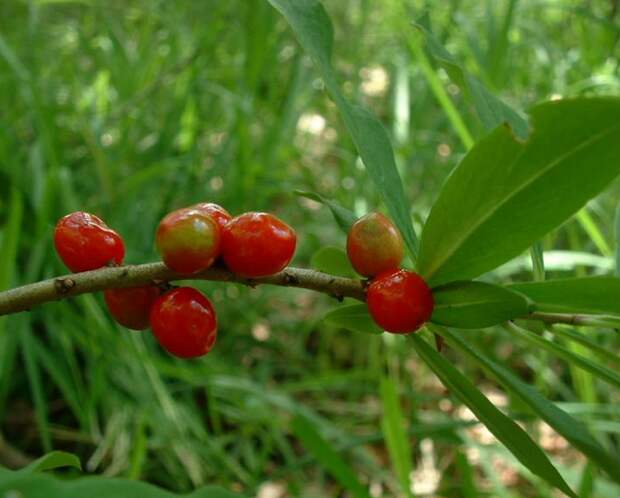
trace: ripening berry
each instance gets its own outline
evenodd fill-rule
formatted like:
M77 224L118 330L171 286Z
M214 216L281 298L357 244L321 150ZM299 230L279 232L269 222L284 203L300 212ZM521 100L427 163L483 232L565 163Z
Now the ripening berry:
M129 329L136 330L146 330L149 326L149 318L151 307L157 298L162 294L158 287L151 285L137 287L110 289L104 291L104 299L110 313L118 323Z
M168 292L157 299L151 308L150 319L150 324L154 335L162 347L175 356L182 358L192 358L204 355L210 351L216 341L217 331L217 320L215 311L209 299L196 289L189 287L181 287Z
M54 242L56 250L64 264L73 272L80 272L100 268L110 264L121 265L125 254L124 243L119 234L110 228L98 217L89 213L78 211L65 216L58 221L54 233Z
M402 238L398 230L389 219L379 212L371 212L357 220L352 226L348 234L347 243L347 254L354 269L360 274L366 277L372 277L382 272L399 268L404 255L404 247Z
M382 273L372 280L367 291L367 303L370 314L376 323L385 330L389 332L405 334L415 331L431 318L434 305L433 297L430 289L422 278L414 272L403 270L393 270Z
M156 246L165 264L172 270L185 274L191 274L208 268L220 254L221 242L220 228L212 216L193 208L183 208L170 213L161 220L156 232Z
M271 214L258 212L249 212L233 218L226 226L222 235L222 255L225 263L232 272L245 277L253 278L271 275L280 271L288 265L294 254L296 246L296 235L294 230L285 223Z
M222 207L217 204L213 203L199 203L189 207L198 210L212 216L222 230L227 223L232 219L232 217L229 212Z

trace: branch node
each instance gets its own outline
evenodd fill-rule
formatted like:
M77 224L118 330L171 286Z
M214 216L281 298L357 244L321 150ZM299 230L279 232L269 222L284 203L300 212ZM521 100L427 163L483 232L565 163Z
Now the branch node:
M58 293L63 295L68 293L71 289L75 287L76 284L74 280L70 278L57 278L54 282L54 286L57 292Z
M291 285L298 285L299 283L299 279L294 275L288 272L284 272L284 279L286 284Z

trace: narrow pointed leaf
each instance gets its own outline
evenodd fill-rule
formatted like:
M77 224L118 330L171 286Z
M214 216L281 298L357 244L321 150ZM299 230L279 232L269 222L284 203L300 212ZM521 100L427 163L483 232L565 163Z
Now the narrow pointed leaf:
M580 331L572 330L568 327L560 325L557 325L549 329L553 334L578 343L585 347L598 356L603 362L607 362L613 367L620 368L620 355L612 349L608 349L603 345L597 343L584 332L580 329Z
M332 326L342 328L352 331L373 334L380 334L384 332L372 319L365 304L354 304L350 305L341 306L330 311L323 318L324 322Z
M418 335L411 335L413 345L419 355L433 371L441 381L460 401L464 403L489 430L526 468L569 496L577 498L573 492L539 446L535 443L523 429L499 410L476 388L472 382L455 368L450 362L428 345L424 339Z
M311 261L312 267L323 272L335 275L357 278L357 275L350 262L345 252L341 248L326 246L328 247L323 247L313 254Z
M431 319L433 323L467 329L471 329L489 327L526 314L528 310L528 302L522 295L500 286L481 282L466 281L464 282L455 282L433 289L433 296L435 303L434 311Z
M61 451L54 451L45 455L31 463L20 471L24 473L41 472L55 469L63 467L74 467L81 471L81 464L79 458L73 454Z
M534 347L541 348L546 350L570 364L589 372L600 379L620 389L620 374L581 355L579 355L552 341L548 340L529 330L511 324L508 328L509 331L528 342Z
M525 295L535 303L535 309L539 311L565 313L607 314L620 316L620 278L610 277L586 277L584 278L573 278L514 284L509 286L510 289Z
M526 142L518 141L507 127L500 126L479 142L467 155L451 174L430 213L422 235L418 268L433 286L454 281L474 278L519 255L544 235L567 220L590 199L602 191L620 172L620 98L580 98L546 103L534 108L531 113L533 131Z
M528 138L528 122L509 106L493 94L478 80L466 71L457 61L441 44L434 36L429 29L421 24L415 24L415 28L422 32L426 41L426 47L429 53L444 69L454 83L462 89L466 96L472 103L482 123L487 129L491 129L504 123L508 123L513 129L515 134L522 139Z
M351 226L356 220L357 218L353 212L330 199L317 193L296 190L294 193L299 196L307 198L326 205L330 210L336 222L343 232L347 234Z
M189 494L176 494L143 482L115 478L93 477L82 477L70 480L57 478L51 474L16 471L11 471L0 468L0 496L21 496L29 498L48 498L52 497L73 498L107 498L111 497L120 498L245 498L241 495L230 492L222 488L210 486L198 489Z
M331 64L331 58L333 42L333 30L331 22L322 4L317 0L268 0L272 6L282 14L291 27L302 47L314 60L323 78L326 88L339 110L354 143L370 177L381 196L392 218L400 230L410 252L416 258L418 250L418 241L412 225L409 204L406 199L403 186L396 165L393 150L386 130L379 120L368 110L348 102L340 89L335 72Z

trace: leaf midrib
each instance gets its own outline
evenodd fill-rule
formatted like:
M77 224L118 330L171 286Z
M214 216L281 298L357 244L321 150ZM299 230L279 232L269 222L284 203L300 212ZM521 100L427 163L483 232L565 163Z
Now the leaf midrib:
M484 305L512 304L516 304L516 299L515 301L503 300L484 300L482 301L472 301L450 304L452 303L436 304L434 307L435 310L442 308L450 308L454 309L468 307Z
M456 242L442 260L435 260L438 262L426 271L427 280L431 280L437 270L441 268L449 258L453 256L463 244L463 242L467 240L487 221L492 217L506 204L537 180L546 174L558 164L584 148L588 147L597 141L616 130L620 125L615 125L605 130L579 144L556 159L543 168L541 168L539 173L533 176L492 208L488 213L480 218L479 222L472 225L470 230L466 231L462 237ZM525 147L521 151L510 164L508 168L511 170L529 148Z

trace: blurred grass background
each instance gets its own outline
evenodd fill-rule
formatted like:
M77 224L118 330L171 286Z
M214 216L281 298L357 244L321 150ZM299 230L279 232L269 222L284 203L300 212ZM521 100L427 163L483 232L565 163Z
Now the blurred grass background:
M116 326L107 315L100 296L86 296L0 319L0 464L14 466L53 448L78 453L88 471L145 480L179 492L207 483L265 498L360 495L333 479L335 466L350 467L373 496L551 497L556 495L518 464L444 389L399 337L366 336L328 328L321 323L321 314L335 304L326 297L303 291L200 283L217 307L220 323L218 346L204 360L178 361L161 352L149 334L134 333ZM235 215L247 210L271 210L296 228L300 241L294 265L309 266L312 253L326 245L344 246L344 240L328 210L291 192L305 189L331 197L360 214L381 207L334 106L325 95L320 78L283 21L265 0L196 1L130 0L1 0L0 5L0 290L65 272L51 245L53 225L61 215L78 208L99 214L126 239L128 264L156 260L152 237L159 218L172 209L200 201L219 202ZM434 33L466 68L509 103L521 109L550 98L597 94L620 95L620 8L614 0L445 0L325 0L335 28L334 60L346 95L371 107L390 131L415 222L420 225L446 176L464 154L463 134L436 99L421 68L411 21L428 11ZM618 449L620 425L619 392L582 372L495 329L468 333L477 346L500 359L588 425L606 445ZM620 191L618 183L576 219L545 239L550 276L614 272L614 214ZM544 424L529 422L528 415L461 358L445 353L500 406L520 417L583 496L617 497L619 492ZM469 105L441 69L435 73L469 135L480 138L483 130ZM308 426L290 421L301 412L343 461L305 451ZM532 278L527 258L488 276L503 281ZM589 329L589 337L608 350L618 352L618 334ZM575 352L593 354L570 342Z

